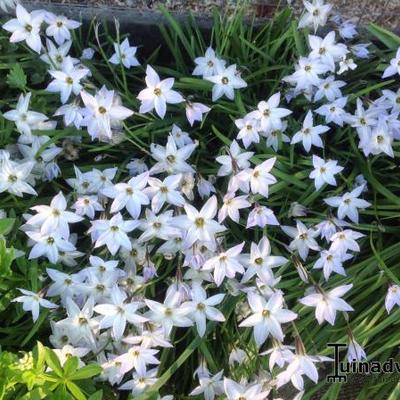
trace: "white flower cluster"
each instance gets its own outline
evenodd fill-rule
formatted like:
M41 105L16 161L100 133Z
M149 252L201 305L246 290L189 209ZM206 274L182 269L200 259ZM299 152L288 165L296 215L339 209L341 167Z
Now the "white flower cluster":
M75 177L65 177L72 193L61 191L46 205L33 206L22 229L28 237L29 259L41 258L55 264L47 269L48 285L37 294L21 288L22 296L16 298L36 321L41 307L60 310L51 313L51 341L62 363L72 354L103 366L102 379L137 396L156 382L161 349L173 346L173 327L192 329L202 338L213 325L225 322L224 307L226 297L246 295L242 305L246 311L235 316L241 329L251 327L258 350L270 337L273 347L259 354L270 356L269 369L280 368L274 381L260 377L253 382L236 382L219 372L213 376L204 365L197 372L199 384L190 395L202 395L209 400L222 393L229 399L266 399L269 394L264 381L278 388L290 381L303 395L305 375L313 382L319 381L316 363L331 360L326 357L308 355L299 336L292 347L284 344L285 329L299 318L299 312L289 311L283 290L277 288L286 265L292 262L303 281L311 285L305 296L299 299L298 310L304 311L302 305L314 307L316 320L334 325L338 312L349 312L354 310L343 298L352 288L352 283L326 288L315 282L302 263L307 261L310 251L319 252L312 268L322 270L325 281L334 273L346 276L344 264L360 251L358 241L365 235L357 231L360 211L372 205L361 197L367 188L364 182L342 194L324 198L324 204L337 209L337 219L329 213L320 223L307 225L298 218L294 226L281 226L273 210L265 205L278 181L280 166L279 157L242 150L235 139L215 158L219 168L216 176L203 177L192 163L198 143L175 124L164 143L150 145L148 160L135 158L127 166L130 175L125 179L122 168L113 167L101 171L95 168L81 170L75 165ZM324 147L322 138L331 135L335 125L354 127L359 137L359 146L366 155L384 153L393 158L392 142L399 137L400 94L385 90L382 96L366 108L359 98L354 113L345 110L349 99L340 92L347 83L335 77L357 67L348 54L365 55L361 47L357 50L337 41L333 30L323 38L309 34L310 54L299 59L293 74L284 79L294 87L286 97L288 101L303 94L317 108L307 111L297 132L291 129L298 123L289 119L294 111L283 106L280 91L260 102L248 113L233 122L239 131L237 137L246 149L265 138L267 146L278 152L283 143L302 143L305 151ZM61 107L53 115L63 117L65 125L86 129L91 138L111 142L124 127L123 122L134 113L122 105L119 94L105 86L90 94L90 68L83 65L84 60L93 56L88 49L80 60L68 56L71 45L70 30L78 28L79 23L41 11L28 12L17 4L16 17L2 26L11 33L10 41L25 41L37 54L44 50L41 59L48 64L51 80L46 90L60 94ZM21 95L15 109L3 114L6 119L14 122L20 135L16 148L0 152L0 192L36 195L35 181L52 180L61 174L55 159L63 151L47 136L34 134L38 130L55 130L56 122L29 108L31 94ZM154 112L163 119L168 105L184 103L187 120L192 125L212 108L187 100L173 88L174 78L161 79L155 70L148 64L145 78L146 86L137 96L141 103L138 114ZM195 59L194 73L213 83L212 100L216 101L224 96L233 101L236 90L247 86L236 67L217 57L213 49L209 47L204 56ZM325 159L313 153L309 165L314 166L309 176L318 192L337 185L337 178L345 169L335 160ZM324 26L331 7L316 0L305 4L307 11L299 25ZM139 65L134 47L127 40L114 44L115 52L108 61L128 68ZM290 237L285 258L268 238L270 225ZM227 227L235 226L257 229L260 234L256 242L239 242ZM400 287L391 285L386 301L387 311L400 304ZM164 293L152 292L156 282L166 279L169 264L175 277ZM361 359L366 355L350 333L350 359ZM399 74L400 49L383 76ZM302 217L309 211L297 204L291 209L294 217ZM342 38L353 37L352 26L340 24ZM39 33L45 21L48 40L45 50ZM245 356L236 348L230 357L241 362ZM326 126L315 123L316 116L323 116Z
M247 87L247 83L240 77L240 71L237 70L236 63L227 67L226 65L226 61L217 57L214 50L209 47L206 51L204 57L199 57L194 60L196 66L192 74L196 76L202 76L204 79L214 83L212 91L212 100L215 101L219 99L223 96L225 96L230 100L234 100L235 95L234 90Z
M384 153L393 158L393 141L400 139L400 127L398 118L399 108L397 101L399 94L389 90L383 90L382 96L369 103L366 110L361 98L357 98L357 107L353 114L345 110L348 103L348 96L343 96L341 90L347 83L342 80L337 80L337 76L357 68L350 54L360 58L368 57L367 45L362 45L355 47L336 42L335 32L331 31L324 38L313 35L308 36L310 51L308 57L300 57L295 67L295 72L283 79L295 88L286 97L290 100L300 95L304 95L311 103L325 102L315 109L314 112L324 118L327 124L332 124L342 127L348 125L356 129L359 139L359 147L366 156ZM323 143L319 135L328 131L330 127L321 125L314 126L313 121L313 110L309 110L304 119L303 128L292 137L291 144L302 142L304 148L308 153L312 146L323 147ZM384 71L383 78L400 73L399 61L400 51L398 51L396 57L390 61L390 66ZM313 3L315 7L322 7L320 0ZM324 11L320 10L315 14L321 16ZM282 141L288 141L288 137L282 136ZM322 23L314 21L318 26Z

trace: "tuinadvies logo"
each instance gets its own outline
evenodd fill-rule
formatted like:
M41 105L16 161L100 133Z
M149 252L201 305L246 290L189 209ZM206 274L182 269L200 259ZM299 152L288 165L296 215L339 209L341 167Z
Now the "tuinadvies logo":
M340 349L348 346L342 343L327 343L328 347L332 347L334 350L333 373L326 376L326 380L331 383L338 382L347 382L347 374L393 374L395 373L400 374L400 362L396 361L392 358L390 358L384 362L372 361L358 361L354 360L354 362L344 361L340 361Z

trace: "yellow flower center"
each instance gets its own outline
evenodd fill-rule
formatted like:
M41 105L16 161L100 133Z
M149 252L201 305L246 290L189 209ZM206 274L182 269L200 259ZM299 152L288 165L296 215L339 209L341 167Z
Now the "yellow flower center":
M254 260L255 264L260 265L263 263L263 259L260 257L259 257Z
M176 158L174 155L168 155L166 158L168 162L173 163L175 162Z
M166 315L164 316L170 317L174 314L173 313L171 309L170 308L166 308L164 314Z
M197 228L201 228L203 227L205 223L204 218L200 217L198 218L196 218L195 223L195 224Z

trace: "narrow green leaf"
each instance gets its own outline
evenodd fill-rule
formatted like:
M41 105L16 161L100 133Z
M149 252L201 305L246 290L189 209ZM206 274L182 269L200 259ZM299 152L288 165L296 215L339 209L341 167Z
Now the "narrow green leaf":
M71 356L73 357L69 357L63 366L64 372L64 376L68 377L74 374L78 368L79 366L79 358L75 356Z
M400 382L399 382L391 393L389 397L388 396L388 400L398 400L400 397Z
M102 368L97 365L91 364L83 367L78 370L74 373L68 377L72 380L76 380L87 379L100 374L102 372Z
M98 390L100 391L97 391L88 397L88 400L102 400L103 398L103 390Z
M63 370L60 363L59 359L55 352L49 348L45 347L45 359L48 366L52 369L54 373L60 377L64 376L63 375Z
M13 226L15 222L15 218L2 218L4 219L0 219L0 235L6 235L11 231Z
M371 23L367 28L368 31L379 40L387 47L392 50L397 50L400 45L400 37L393 33L373 23Z
M78 386L74 383L70 381L67 381L66 384L67 387L76 400L86 400L87 398L82 392Z
M41 342L38 341L35 349L36 357L36 365L35 365L37 369L43 369L45 361L46 354L45 349Z
M212 126L212 130L215 135L216 136L225 144L229 146L231 142L229 138L224 135L213 125Z

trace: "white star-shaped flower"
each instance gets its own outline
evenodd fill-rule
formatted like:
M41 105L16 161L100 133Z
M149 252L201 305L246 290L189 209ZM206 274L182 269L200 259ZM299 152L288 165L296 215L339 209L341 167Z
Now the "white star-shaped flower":
M348 285L339 286L327 292L314 293L307 296L299 300L302 304L312 307L316 307L315 314L316 318L319 324L322 324L325 319L329 324L334 325L336 316L336 311L355 311L348 303L344 301L341 297L351 289L353 285L350 284Z
M262 101L258 103L257 110L249 113L248 117L259 121L261 130L268 132L282 129L282 118L286 117L292 113L292 111L285 108L279 107L280 99L280 92L273 94L267 101Z
M191 301L185 303L185 306L189 307L191 313L190 316L194 321L196 325L197 331L200 337L203 337L206 331L206 320L217 321L221 322L225 321L225 317L215 306L221 303L225 295L223 294L217 294L207 298L206 292L199 284L195 284L191 291Z
M318 125L313 127L313 117L311 109L307 114L304 120L303 124L303 128L294 135L291 141L292 145L297 143L302 142L304 148L308 153L310 150L312 145L323 148L323 143L319 135L320 135L326 132L330 129L328 126Z
M313 0L312 2L308 1L303 1L304 6L306 9L306 11L299 21L299 28L303 28L309 26L313 26L315 32L319 26L325 26L328 19L329 14L332 8L332 4L324 4L324 0Z
M48 70L49 74L55 79L47 86L47 91L55 93L60 93L61 99L62 104L65 104L68 100L71 94L79 95L82 89L82 86L80 82L84 77L88 75L89 71L88 69L84 68L75 67L71 58L72 57L65 57L63 61L61 66L61 70Z
M258 245L252 241L251 245L250 256L247 264L247 268L242 280L242 282L248 282L256 274L261 280L266 281L273 278L273 273L271 269L276 267L281 266L288 262L287 258L280 256L271 256L271 247L268 239L265 235L259 242Z
M136 66L140 65L140 64L135 56L138 47L130 46L128 37L120 44L114 42L114 48L115 52L109 60L113 64L122 64L128 69L132 67L132 66Z
M44 235L52 234L54 232L59 232L63 239L68 239L70 235L69 224L81 221L83 218L70 211L66 211L67 203L65 198L61 191L51 200L50 206L42 205L32 207L30 208L38 213L27 220L27 223L31 225L35 225L40 227L40 232Z
M85 105L84 118L82 125L88 127L88 132L92 139L97 138L101 140L110 139L112 138L112 128L120 125L122 121L131 116L134 112L119 104L119 100L114 91L110 89L109 91L104 85L94 96L85 91L81 91L80 94Z
M214 85L212 91L212 101L216 101L220 98L225 95L229 100L233 100L235 96L233 90L242 88L247 87L247 83L241 78L239 72L237 71L236 64L231 65L227 67L220 63L216 63L216 72L214 75L205 77L205 79L215 84Z
M20 96L15 110L10 110L3 114L4 118L11 121L15 122L18 131L25 136L25 142L32 142L32 133L31 131L37 127L39 123L46 121L48 118L44 114L37 112L28 110L31 97L31 92L29 92L24 96L22 93Z
M226 228L213 219L217 212L217 200L216 196L212 196L203 206L199 212L198 210L188 203L184 205L186 215L175 217L174 225L178 228L186 231L185 240L185 247L191 247L196 241L202 241L213 247L216 239L215 235L218 233L223 232Z
M4 192L6 191L19 197L23 197L23 193L27 193L33 195L37 195L36 191L32 187L31 185L27 183L32 170L35 164L34 162L30 161L18 163L7 158L0 161L0 193Z
M384 79L393 75L398 74L400 75L400 47L399 47L394 58L390 60L390 64L385 70L382 76L383 80Z
M119 212L109 220L97 220L93 221L89 232L92 236L92 239L95 243L95 248L106 245L111 254L114 256L121 247L128 250L131 250L132 246L131 242L128 237L127 234L139 226L140 222L136 220L123 220L122 216Z
M176 104L184 101L182 95L172 89L175 79L171 78L160 80L159 76L153 68L148 65L146 71L146 78L145 78L147 87L140 92L137 97L142 102L139 111L141 113L146 113L155 109L157 114L163 119L166 113L167 104Z
M155 323L159 323L163 328L165 336L169 337L173 326L182 327L188 327L193 325L193 321L189 318L190 308L179 303L179 293L172 293L166 297L164 303L160 303L153 300L145 299L146 304L150 310L145 316Z
M114 286L111 291L110 296L111 303L98 304L94 307L94 311L103 316L99 324L100 329L106 329L112 327L112 333L115 340L119 341L122 337L126 328L127 323L133 324L135 326L142 324L148 320L136 312L140 306L140 304L136 302L126 302L127 296L125 292L121 290L118 286Z
M111 205L110 213L114 213L126 208L131 216L135 219L139 218L141 211L142 205L147 205L151 202L144 190L147 184L149 177L149 172L145 172L132 178L126 183L119 183L106 188L102 191L106 196L114 199Z
M297 221L296 228L288 226L282 226L283 231L289 236L295 239L290 243L289 247L291 251L298 250L300 257L304 260L306 260L310 249L317 251L319 250L318 244L314 238L318 236L318 231L314 229L306 227L301 221Z
M39 316L39 312L40 306L50 309L58 308L59 306L45 299L38 294L24 289L18 289L23 295L16 298L11 301L23 303L23 311L31 311L32 315L33 322L36 322Z
M315 155L313 155L312 159L314 170L310 173L309 177L314 180L315 187L318 191L325 183L331 185L336 186L336 180L334 176L342 171L343 167L337 165L337 160L330 160L326 161L319 157Z
M148 181L149 186L146 191L146 192L151 199L151 203L152 209L155 213L159 212L165 203L175 205L173 206L182 207L185 203L185 201L179 190L175 190L180 187L179 186L182 178L181 174L167 176L163 181L153 177L150 177Z
M166 146L162 146L157 144L152 143L150 147L151 155L157 162L151 169L150 173L154 174L162 172L167 172L171 174L185 173L189 172L193 173L194 169L186 162L197 146L197 143L189 144L178 148L175 141L172 136L169 136Z
M332 207L338 207L338 218L341 219L347 217L354 223L358 224L359 218L358 209L364 209L372 205L365 200L359 198L364 188L364 184L356 188L350 192L345 193L343 196L339 196L329 197L323 201Z
M21 5L17 3L16 10L16 19L12 19L8 21L3 25L3 29L13 33L10 38L11 43L26 41L27 45L33 50L38 53L40 53L42 45L40 34L40 29L44 16L43 12L39 10L30 13Z
M195 69L193 70L192 75L199 76L201 75L204 78L215 75L217 72L216 66L219 64L225 67L226 61L222 60L217 57L214 50L210 46L206 50L204 57L197 57L194 61L196 65Z
M280 341L283 341L284 335L281 326L282 323L286 323L292 321L297 318L297 314L289 310L283 308L283 297L281 293L274 293L267 302L264 297L251 291L248 295L248 301L252 311L252 315L239 324L240 327L254 327L254 336L257 346L260 347L265 341L269 335Z
M244 242L225 251L220 252L218 255L207 260L203 265L202 270L206 271L213 270L214 276L214 280L217 286L221 285L225 277L226 276L231 279L235 278L236 273L244 274L244 269L242 263L240 259L240 255L244 246Z
M71 40L71 35L70 30L76 29L81 26L81 23L67 18L61 15L58 16L53 14L54 13L47 12L45 17L46 23L49 25L46 29L46 35L54 38L54 39L58 45L62 45L66 41Z
M39 232L31 231L27 231L26 233L35 243L33 246L29 255L29 259L37 258L41 256L46 256L51 263L56 264L60 257L59 255L61 251L66 252L70 252L76 250L75 246L67 240L64 239L57 231L47 234L43 234Z

